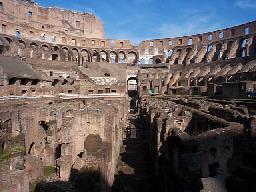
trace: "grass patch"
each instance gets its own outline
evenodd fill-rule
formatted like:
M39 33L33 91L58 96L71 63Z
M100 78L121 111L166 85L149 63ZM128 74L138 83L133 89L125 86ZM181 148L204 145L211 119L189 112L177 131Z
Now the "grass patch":
M13 145L12 147L11 145L10 153L12 154L21 153L25 153L26 149L25 151L25 146L21 145Z
M7 153L4 153L0 154L0 162L2 162L10 159L11 158L11 154Z
M56 173L56 167L50 166L44 166L44 176L47 177L51 175Z
M4 152L5 153L0 154L0 162L2 162L10 159L14 156L18 154L25 154L25 146L21 145L19 145L15 144L17 145L12 145L9 149Z

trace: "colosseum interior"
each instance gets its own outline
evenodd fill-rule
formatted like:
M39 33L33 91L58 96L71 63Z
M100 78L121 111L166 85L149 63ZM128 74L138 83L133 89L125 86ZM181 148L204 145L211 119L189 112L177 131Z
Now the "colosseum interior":
M132 45L129 40L113 40L105 38L103 24L97 16L87 13L81 13L55 8L44 8L32 1L24 0L0 0L0 159L0 192L7 192L148 192L255 192L256 170L256 53L256 21L224 29L202 34L173 38L147 40L143 41L137 46Z

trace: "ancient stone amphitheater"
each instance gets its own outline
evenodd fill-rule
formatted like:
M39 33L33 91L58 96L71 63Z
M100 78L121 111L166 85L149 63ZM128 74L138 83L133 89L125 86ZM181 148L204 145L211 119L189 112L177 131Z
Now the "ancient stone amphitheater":
M22 0L0 0L0 192L78 192L82 191L101 192L107 191L118 192L169 192L255 192L256 165L256 109L256 21L212 32L190 36L162 39L146 40L134 47L129 40L115 40L105 39L103 26L99 18L92 14L75 12L56 8L44 8L32 1Z

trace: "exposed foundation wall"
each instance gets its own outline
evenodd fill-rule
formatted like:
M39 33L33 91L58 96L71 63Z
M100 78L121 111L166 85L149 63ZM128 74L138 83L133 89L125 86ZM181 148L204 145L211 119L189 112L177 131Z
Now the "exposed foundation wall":
M79 170L86 166L100 171L103 179L101 185L102 190L108 190L113 183L115 170L122 140L122 130L126 125L127 103L125 98L114 98L116 99L106 98L100 100L96 99L71 100L67 101L61 100L49 100L33 101L29 104L25 104L17 106L10 104L8 108L2 108L0 116L1 122L9 121L2 130L0 137L1 147L4 143L5 147L1 153L7 153L9 148L11 149L11 142L22 135L25 143L19 142L19 146L23 149L22 156L17 154L21 159L20 164L24 158L27 159L26 166L21 168L20 180L27 176L27 181L32 183L44 174L41 170L47 167L55 167L56 169L52 176L51 181L57 180L68 181L70 180L71 171ZM14 188L18 191L27 192L28 186L24 186L22 190L13 186L5 180L1 180L0 184L9 187L9 189ZM8 164L15 157L11 154L4 162ZM15 169L10 171L10 178L15 173ZM17 105L20 102L16 101Z
M248 112L240 107L236 107L229 105L230 109L226 108L221 110L221 106L218 103L214 108L214 103L201 101L201 105L197 106L192 100L181 103L174 99L148 98L144 97L141 107L141 113L147 117L149 123L145 126L150 129L149 145L151 150L151 154L154 165L155 173L158 177L159 191L205 191L210 190L233 191L232 187L237 176L232 172L239 167L238 159L240 158L239 154L247 153L246 144L249 140L253 143L255 139L255 131L253 125L250 133L244 130L243 121L237 121L236 116L236 115L242 115L244 119L249 119ZM247 188L251 188L251 181L244 181ZM224 183L230 181L230 185L228 188ZM251 166L247 173L252 171ZM192 125L194 132L190 130ZM246 174L246 170L243 170L243 174ZM208 109L212 115L207 113ZM229 181L231 174L233 178ZM213 113L215 108L217 113ZM236 121L240 123L231 122Z

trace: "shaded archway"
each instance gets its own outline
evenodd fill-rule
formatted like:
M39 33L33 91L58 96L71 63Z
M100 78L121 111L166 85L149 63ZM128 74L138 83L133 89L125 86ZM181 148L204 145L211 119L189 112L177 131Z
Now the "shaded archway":
M52 51L53 51L55 52L59 50L59 47L57 46L52 46Z
M100 54L100 58L101 62L105 62L108 61L107 54L107 52L103 51L101 51Z
M118 57L116 52L112 51L110 53L110 62L113 63L117 63L118 61Z
M127 61L128 60L127 62L131 64L135 64L137 61L137 54L134 52L129 52L128 55Z
M221 60L223 55L222 48L223 44L222 46L222 43L218 43L216 46L216 51L214 57L214 61L219 60Z
M118 55L119 63L126 63L126 56L124 52L122 51L120 51Z
M41 49L42 47L42 59L45 59L45 56L48 55L49 49L48 45L42 45Z
M75 62L79 63L79 54L78 49L74 48L72 50L72 61Z
M99 152L101 151L103 145L101 137L98 135L90 134L86 139L84 143L84 147L89 155L95 155Z
M81 52L81 57L82 65L86 63L86 62L90 62L90 57L89 52L85 49L84 48Z
M64 61L69 61L69 49L67 47L63 47L62 49L62 53Z
M237 56L241 57L245 57L248 56L248 46L249 42L247 38L242 39L240 40L239 49L239 55Z
M38 50L38 45L36 43L32 42L30 45L30 58L32 58L36 55L35 54Z
M92 54L92 62L100 62L100 56L99 51L98 53L95 49Z
M52 60L54 61L58 61L59 59L59 55L57 54L52 54Z
M24 41L20 40L18 42L18 49L17 53L19 56L23 56L23 52L26 48L26 43Z
M4 37L5 40L10 44L13 42L12 39L8 37Z
M156 58L155 60L155 64L159 64L162 63L161 59L160 58Z
M168 58L171 58L173 53L173 49L169 49L171 50L168 50L167 55Z

